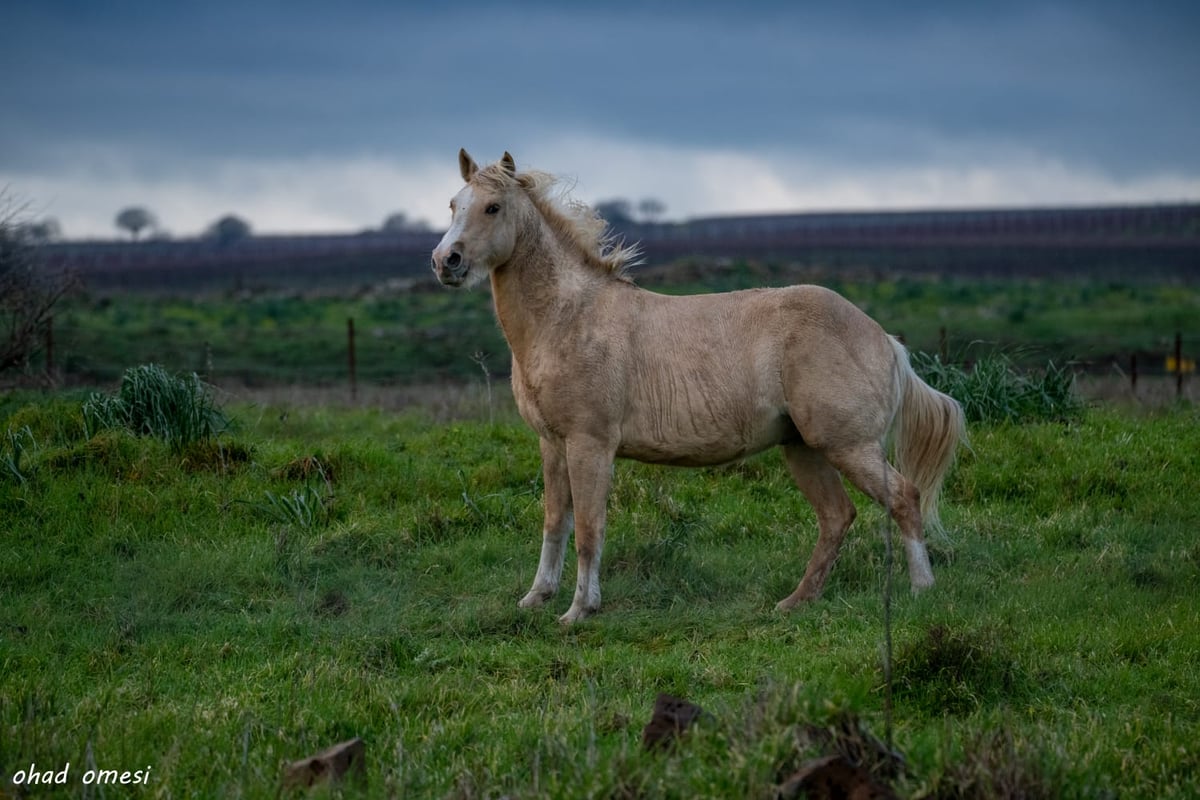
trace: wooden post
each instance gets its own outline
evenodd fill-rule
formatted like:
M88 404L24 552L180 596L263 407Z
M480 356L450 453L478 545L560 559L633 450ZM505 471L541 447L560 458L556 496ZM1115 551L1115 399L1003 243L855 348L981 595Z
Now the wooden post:
M1135 353L1130 356L1130 370L1131 392L1136 395L1138 376L1137 354Z
M351 316L347 322L348 346L348 362L350 386L350 391L352 402L357 400L356 354L355 345L355 331L354 320Z
M49 379L53 380L54 372L55 368L54 363L54 347L53 316L51 315L46 318L45 337L46 367L46 374Z
M1184 368L1182 356L1182 339L1181 332L1177 331L1175 335L1174 350L1176 373L1176 392L1177 398L1181 398L1183 393L1183 382Z
M942 363L944 364L948 363L948 353L947 332L945 326L941 326L939 329L939 356Z

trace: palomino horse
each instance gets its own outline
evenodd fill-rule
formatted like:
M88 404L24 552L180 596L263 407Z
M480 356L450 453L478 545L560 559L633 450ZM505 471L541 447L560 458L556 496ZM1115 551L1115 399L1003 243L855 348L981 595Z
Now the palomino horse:
M922 517L936 528L938 492L965 428L959 403L929 387L911 370L905 348L858 308L834 292L813 285L690 296L665 296L636 287L622 272L638 252L613 242L603 221L589 208L559 196L551 175L517 170L511 155L481 169L464 150L459 153L460 170L466 185L451 201L452 223L432 255L433 271L444 286L471 286L490 276L497 317L512 351L512 386L520 414L539 435L544 475L544 525L540 561L531 588L518 605L531 608L545 603L559 588L567 538L574 527L578 567L573 603L560 620L569 624L599 610L599 572L614 458L688 466L719 465L779 444L796 484L816 510L820 530L814 552L796 590L777 604L782 611L819 596L856 511L842 482L842 475L887 509L902 533L913 591L932 586L933 577L923 537ZM897 469L886 461L885 440L892 434Z

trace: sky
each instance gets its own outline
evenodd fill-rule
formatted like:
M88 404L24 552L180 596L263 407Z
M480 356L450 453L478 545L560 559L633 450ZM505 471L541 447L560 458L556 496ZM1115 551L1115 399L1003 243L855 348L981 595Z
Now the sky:
M442 229L449 221L448 201L461 184L456 153L463 146L482 164L511 151L518 165L558 173L579 201L659 199L669 220L715 215L807 211L1004 207L1200 201L1200 2L801 2L474 2L189 2L18 0L6 4L0 35L0 201L34 217L54 217L68 238L116 237L115 214L132 204L149 208L167 236L195 236L224 214L237 214L260 233L354 232L377 227L395 211Z

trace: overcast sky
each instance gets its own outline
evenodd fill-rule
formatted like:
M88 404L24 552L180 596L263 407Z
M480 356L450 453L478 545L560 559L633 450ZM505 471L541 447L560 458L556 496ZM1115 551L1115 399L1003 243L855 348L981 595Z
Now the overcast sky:
M114 217L126 205L145 204L176 237L196 234L226 212L241 215L259 232L359 231L398 211L445 226L448 198L458 189L457 150L463 145L483 164L510 150L519 164L566 175L580 200L659 198L672 218L773 211L1200 201L1200 3L1130 2L678 3L674 2L520 3L278 2L30 2L6 3L0 32L0 189L42 216L56 217L68 237L115 236Z

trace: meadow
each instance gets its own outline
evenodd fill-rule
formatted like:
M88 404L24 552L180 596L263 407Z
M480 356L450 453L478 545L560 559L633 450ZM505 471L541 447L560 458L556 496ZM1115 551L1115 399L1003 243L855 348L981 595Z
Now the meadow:
M815 519L774 452L721 468L691 471L617 464L599 616L565 629L555 619L571 601L567 590L541 611L515 607L532 577L540 542L540 477L536 442L498 386L496 396L439 423L427 411L227 404L227 431L185 443L107 426L84 414L86 394L9 392L0 403L0 794L43 796L277 797L281 764L356 735L366 742L367 782L340 790L349 797L771 797L776 786L846 725L885 737L884 590L888 574L882 513L855 494L860 513L821 601L786 616L772 609L797 583L815 540ZM893 785L905 797L1200 797L1199 530L1200 410L1186 403L1153 412L1089 408L1036 422L977 422L947 486L942 515L950 534L930 541L937 586L917 597L899 589L891 598L894 744L905 762ZM669 752L643 751L640 734L659 691L702 705L707 715ZM84 785L87 770L142 771L133 787ZM67 784L38 788L12 785L19 771L62 772ZM1033 287L1028 302L1056 306ZM902 562L894 567L895 585L906 588ZM570 557L563 585L574 584Z
M302 292L187 296L132 294L76 296L55 318L55 366L68 383L115 382L127 366L155 362L177 371L197 371L221 385L336 385L347 383L347 320L355 319L358 382L391 386L481 379L485 373L503 376L509 371L507 349L493 316L489 291L449 292L435 285L399 291L372 290L353 296ZM1159 371L1178 331L1193 354L1200 339L1200 288L1184 283L1124 281L1108 283L1065 278L1013 281L970 278L817 273L787 266L740 261L724 266L681 264L644 273L638 283L663 292L692 293L816 281L846 295L914 349L944 354L962 362L1000 349L1028 366L1085 362L1102 371L1115 363L1124 370L1132 353L1157 354L1143 360L1142 369Z

